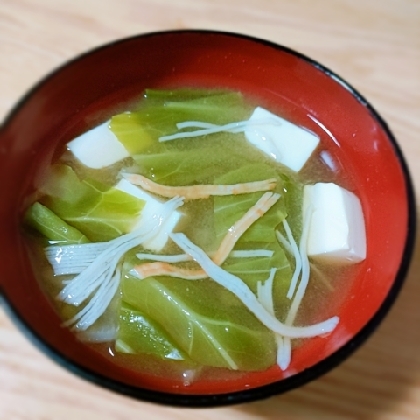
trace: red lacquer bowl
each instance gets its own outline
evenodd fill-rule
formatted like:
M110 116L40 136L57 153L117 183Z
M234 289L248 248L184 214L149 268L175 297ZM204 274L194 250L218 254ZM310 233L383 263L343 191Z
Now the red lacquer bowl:
M387 313L402 285L412 253L415 234L415 201L407 167L400 150L387 125L363 97L331 71L302 55L282 46L240 35L205 31L177 31L146 34L116 42L94 50L69 62L49 75L24 96L7 118L0 132L0 202L1 290L10 306L12 315L30 336L57 361L82 377L121 393L145 400L174 405L211 406L249 401L281 393L302 385L331 369L353 352L375 329ZM187 388L178 383L138 374L117 366L111 360L80 343L64 328L49 302L42 293L33 273L24 248L20 227L20 220L25 194L38 168L50 160L54 150L88 128L108 118L118 105L134 99L147 87L178 87L182 86L225 87L240 90L275 111L307 126L323 138L323 147L333 154L350 176L361 200L366 221L368 254L346 296L332 314L325 310L325 316L339 314L340 325L329 337L312 339L295 351L290 369L283 373L276 367L262 373L248 374L238 380L197 381Z

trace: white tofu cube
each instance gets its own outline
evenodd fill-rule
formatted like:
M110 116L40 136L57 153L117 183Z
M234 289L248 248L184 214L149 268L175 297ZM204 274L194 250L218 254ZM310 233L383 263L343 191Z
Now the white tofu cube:
M82 164L94 169L99 169L113 164L130 155L123 145L109 128L109 121L86 132L68 143L67 147Z
M303 206L304 216L309 208L309 231L307 243L307 255L315 259L320 259L331 262L360 262L366 258L366 237L364 217L360 201L356 195L333 183L318 183L314 185L305 185L304 190L304 202Z
M249 142L278 162L283 164L296 172L300 171L313 152L319 144L319 137L309 131L291 123L261 107L257 107L254 111L249 120L245 132L245 136Z
M115 188L145 201L145 205L137 223L133 228L133 230L141 226L145 223L147 224L153 217L156 213L160 213L163 203L148 193L124 179L122 179L116 184ZM164 248L168 239L169 235L173 230L179 221L181 214L176 210L161 227L156 237L142 245L147 249L158 251Z

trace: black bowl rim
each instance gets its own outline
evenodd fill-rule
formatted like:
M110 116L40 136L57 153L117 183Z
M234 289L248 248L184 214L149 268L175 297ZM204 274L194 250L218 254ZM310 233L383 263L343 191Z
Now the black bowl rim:
M344 361L364 343L380 324L391 308L400 292L407 275L414 250L416 233L416 206L414 189L407 164L395 137L384 120L368 101L353 87L333 71L305 55L290 48L268 40L235 32L195 29L168 30L143 33L119 39L93 48L66 61L46 75L31 88L24 95L9 112L0 128L0 136L2 131L31 96L61 70L89 55L125 42L141 38L181 34L202 34L232 37L246 40L273 48L292 55L310 64L341 85L367 110L383 129L393 147L404 177L408 203L408 221L406 241L400 266L390 291L378 310L363 328L347 343L325 359L299 373L273 383L236 392L209 395L195 394L174 394L131 386L108 378L78 365L45 342L24 320L8 299L6 293L0 289L0 303L19 329L37 347L58 364L74 374L101 387L138 400L179 407L218 407L255 401L282 394L311 382L330 371Z

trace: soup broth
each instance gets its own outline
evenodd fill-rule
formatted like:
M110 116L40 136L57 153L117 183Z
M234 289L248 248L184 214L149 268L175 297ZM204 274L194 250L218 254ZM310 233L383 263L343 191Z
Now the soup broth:
M301 168L297 171L249 141L249 129L262 130L266 142L264 128L271 120L250 121L258 104L236 92L223 90L178 89L173 91L146 90L143 100L128 110L114 116L104 127L105 135L112 135L122 146L108 153L110 162L101 163L101 149L96 145L85 153L86 135L70 142L47 169L28 207L24 221L26 237L37 278L67 327L84 342L115 363L135 371L182 382L186 387L199 379L232 380L246 373L267 370L275 366L286 371L293 362L293 349L320 334L326 339L339 320L332 317L344 297L358 266L345 260L308 258L301 246L305 239L304 186L319 183L332 183L351 191L353 187L336 157L324 147L322 137ZM305 296L297 297L304 273L298 268L302 254L310 270L308 286L301 286ZM301 333L298 329L326 322L326 305L331 317L318 333ZM277 329L283 325L298 336L282 335ZM194 252L204 253L202 262ZM295 287L290 286L294 276L297 281ZM299 253L293 252L293 240ZM206 194L208 185L214 190ZM111 161L122 150L121 156Z

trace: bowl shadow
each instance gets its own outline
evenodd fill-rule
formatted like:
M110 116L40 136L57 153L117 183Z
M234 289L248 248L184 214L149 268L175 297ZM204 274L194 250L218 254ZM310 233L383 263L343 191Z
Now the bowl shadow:
M420 307L417 300L420 293L420 283L418 279L420 271L420 230L416 235L416 245L412 258L409 272L400 294L385 320L371 338L347 360L331 372L303 387L282 395L273 397L267 400L239 406L235 408L255 418L268 419L287 418L346 418L371 419L380 418L384 412L398 411L398 406L409 401L409 392L420 377ZM418 208L417 215L417 224L420 220Z

